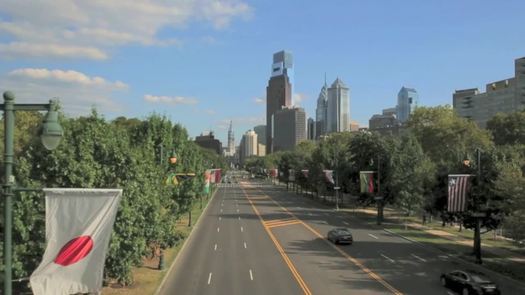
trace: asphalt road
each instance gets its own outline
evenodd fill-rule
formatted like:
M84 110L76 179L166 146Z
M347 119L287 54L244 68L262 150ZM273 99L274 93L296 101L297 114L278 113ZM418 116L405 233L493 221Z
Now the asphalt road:
M440 286L439 276L442 272L462 267L461 263L449 256L432 248L427 248L372 226L346 212L338 212L281 188L258 182L245 182L220 188L211 202L167 277L159 294L376 294L420 294L431 295L454 294ZM341 226L352 228L355 244L347 246L335 246L324 238L330 229ZM520 294L511 286L503 286L503 294Z

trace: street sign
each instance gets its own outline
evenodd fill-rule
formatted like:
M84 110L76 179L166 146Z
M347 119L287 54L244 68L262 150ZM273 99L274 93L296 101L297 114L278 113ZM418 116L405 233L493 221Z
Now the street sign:
M337 186L338 187L334 187L334 190L339 190L341 188Z
M377 196L379 197L374 197L374 200L383 200L383 197L381 196Z

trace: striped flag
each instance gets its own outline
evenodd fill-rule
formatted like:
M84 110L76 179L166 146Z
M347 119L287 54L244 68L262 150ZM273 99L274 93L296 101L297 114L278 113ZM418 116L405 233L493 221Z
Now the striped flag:
M374 175L375 171L360 171L360 190L362 193L366 192L370 193L374 193L375 188L374 187Z
M458 175L448 175L448 203L447 210L450 212L461 212L465 211L467 202L467 194L470 188L470 175L466 174L462 174Z

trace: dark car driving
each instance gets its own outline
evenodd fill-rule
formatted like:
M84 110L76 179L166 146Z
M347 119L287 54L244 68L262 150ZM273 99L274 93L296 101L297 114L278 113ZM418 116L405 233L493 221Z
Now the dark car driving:
M501 294L496 284L489 279L486 275L480 272L471 270L461 271L463 270L456 270L451 272L442 274L440 279L442 285L451 289L458 292L463 295L469 295L474 294L478 295L487 294L494 294L498 295Z
M342 243L352 244L353 242L353 237L351 231L347 228L336 228L331 230L330 230L327 235L327 239L335 244Z

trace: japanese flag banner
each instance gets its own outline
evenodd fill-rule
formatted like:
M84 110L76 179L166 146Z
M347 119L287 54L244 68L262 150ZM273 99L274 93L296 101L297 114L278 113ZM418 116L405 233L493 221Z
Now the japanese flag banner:
M66 295L80 293L91 293L100 294L102 289L104 262L119 203L122 193L122 189L72 189L54 188L52 189L44 189L46 206L46 238L47 246L41 262L30 278L31 287L35 295Z

